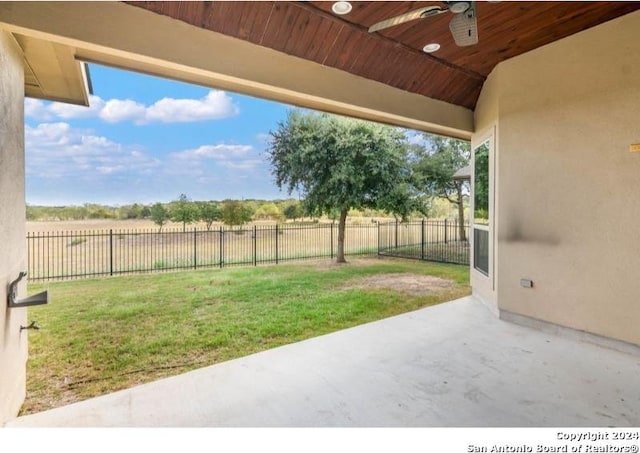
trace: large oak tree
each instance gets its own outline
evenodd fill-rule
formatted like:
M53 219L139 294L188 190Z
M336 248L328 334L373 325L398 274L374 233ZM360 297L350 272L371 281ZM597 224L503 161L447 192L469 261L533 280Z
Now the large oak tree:
M345 263L344 251L346 218L349 210L366 208L379 209L406 218L414 208L411 191L410 168L407 159L407 138L402 130L374 123L320 113L313 113L294 110L289 112L286 121L279 123L277 130L271 132L271 141L267 152L277 184L281 188L285 187L290 194L296 189L303 197L306 210L311 215L331 214L337 210L339 215L337 262Z

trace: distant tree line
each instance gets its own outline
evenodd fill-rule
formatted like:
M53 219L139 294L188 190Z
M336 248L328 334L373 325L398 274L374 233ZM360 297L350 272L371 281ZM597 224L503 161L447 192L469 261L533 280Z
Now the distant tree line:
M242 200L205 201L193 201L185 194L180 194L177 199L166 203L141 204L137 203L120 206L112 206L88 203L81 206L45 206L27 205L26 216L28 221L54 221L99 219L126 220L144 219L152 221L161 229L170 222L181 224L183 229L193 223L203 223L207 229L211 229L215 223L222 223L229 226L238 226L254 221L299 221L303 219L315 220L305 210L303 202L295 199L269 200L258 200L254 199ZM351 217L384 217L384 212L370 209L350 211Z
M137 203L120 206L114 206L95 204L87 204L80 206L46 206L28 205L26 211L27 221L55 221L100 219L109 220L152 220L159 226L164 226L170 222L182 223L185 228L189 224L201 222L210 230L216 222L228 225L240 225L253 221L315 221L319 219L310 215L305 211L304 202L296 199L272 200L258 200L188 201L184 203L177 203L178 200L166 203L141 204ZM429 216L435 218L455 218L456 213L450 209L448 200L434 199L429 201ZM352 220L360 218L383 218L389 216L384 211L372 209L350 209L349 216ZM334 211L324 218L335 221L339 220L339 212ZM422 215L415 211L414 216Z

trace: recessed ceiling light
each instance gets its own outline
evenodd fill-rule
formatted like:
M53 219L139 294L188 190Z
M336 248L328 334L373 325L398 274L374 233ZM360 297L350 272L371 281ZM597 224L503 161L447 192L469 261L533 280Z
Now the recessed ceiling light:
M339 15L343 15L347 14L352 11L352 6L350 2L346 1L336 1L332 6L332 10L335 14Z
M423 49L424 52L429 53L435 52L441 48L440 44L436 43L431 43L424 46Z

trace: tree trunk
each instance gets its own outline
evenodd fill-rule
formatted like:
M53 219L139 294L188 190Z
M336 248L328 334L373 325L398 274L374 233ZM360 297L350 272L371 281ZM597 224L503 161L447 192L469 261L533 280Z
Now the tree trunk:
M338 230L338 239L337 258L336 263L346 263L346 260L344 254L345 233L346 229L346 221L348 210L347 208L343 208L340 213L340 216Z
M463 182L457 182L456 185L458 204L457 202L458 212L458 216L459 240L466 242L467 240L465 228L464 217L464 209L462 187Z

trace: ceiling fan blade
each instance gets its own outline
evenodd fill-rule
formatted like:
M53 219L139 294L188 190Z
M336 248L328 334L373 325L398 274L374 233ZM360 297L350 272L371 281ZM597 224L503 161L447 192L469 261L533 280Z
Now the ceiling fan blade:
M450 22L449 27L456 45L461 47L474 45L478 43L478 35L476 11L475 10L475 6L471 6L465 13L456 14Z
M411 11L407 13L390 18L377 23L371 26L368 31L371 33L417 19L432 16L446 12L449 9L436 6L430 6Z

